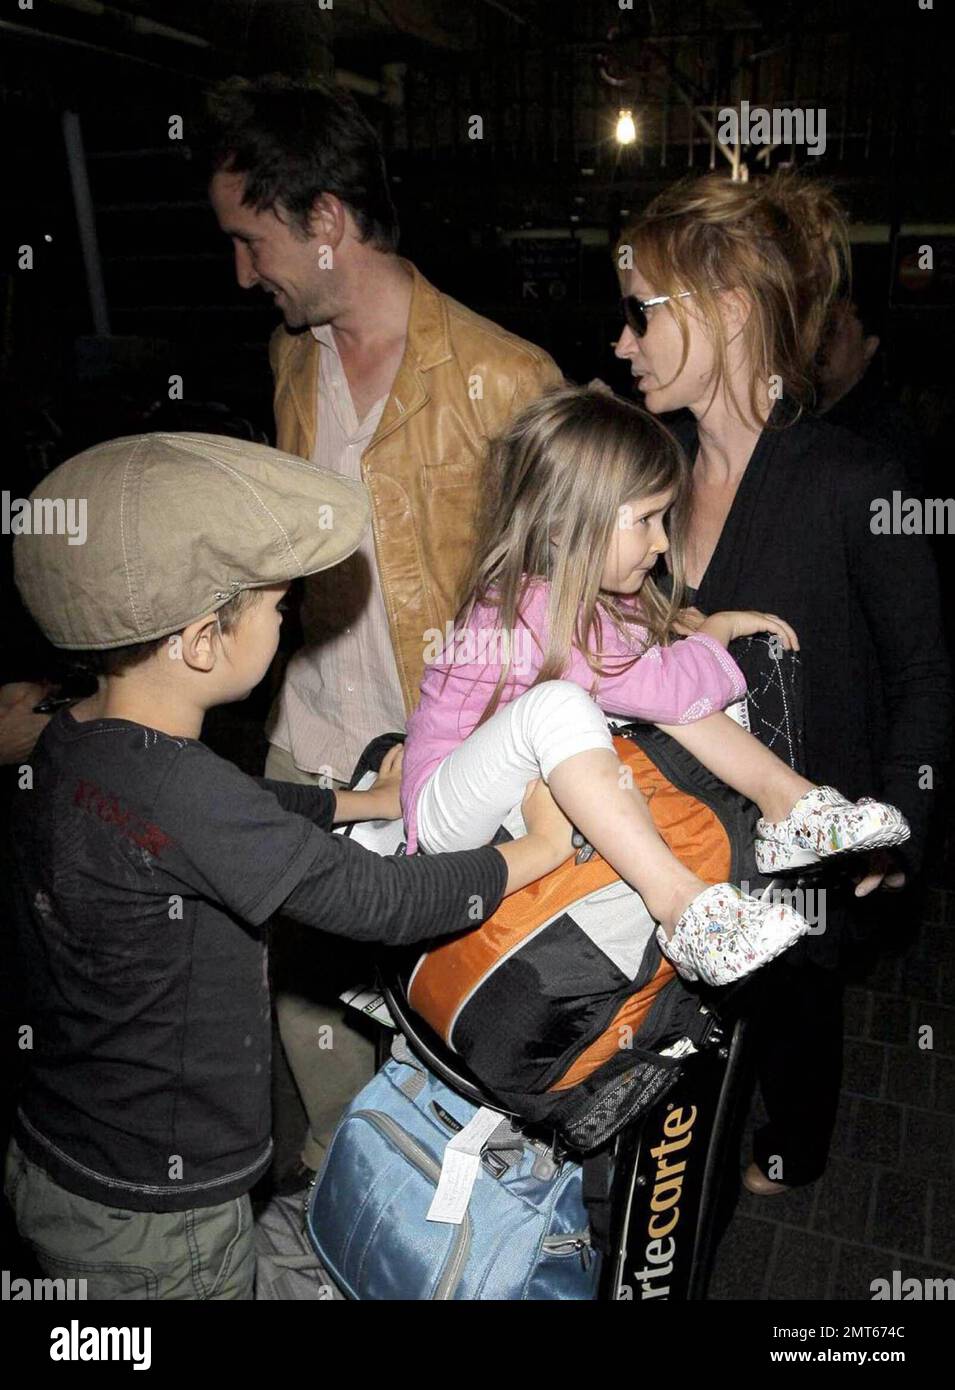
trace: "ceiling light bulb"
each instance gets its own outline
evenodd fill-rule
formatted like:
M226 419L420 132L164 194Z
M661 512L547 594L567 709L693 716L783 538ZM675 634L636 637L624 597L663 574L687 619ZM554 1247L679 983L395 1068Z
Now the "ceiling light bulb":
M631 111L628 109L620 111L616 127L616 139L619 144L626 145L633 143L636 138L636 130Z

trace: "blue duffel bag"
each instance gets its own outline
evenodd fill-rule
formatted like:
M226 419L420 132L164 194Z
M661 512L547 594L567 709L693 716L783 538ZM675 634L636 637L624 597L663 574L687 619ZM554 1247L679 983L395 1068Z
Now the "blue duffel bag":
M346 1296L361 1300L588 1300L596 1298L599 1257L591 1249L580 1166L567 1158L560 1164L544 1141L527 1137L504 1117L483 1145L478 1173L463 1220L457 1225L427 1220L448 1142L475 1117L478 1107L442 1083L409 1054L398 1037L396 1053L350 1104L335 1132L309 1200L307 1222L309 1237L323 1267Z

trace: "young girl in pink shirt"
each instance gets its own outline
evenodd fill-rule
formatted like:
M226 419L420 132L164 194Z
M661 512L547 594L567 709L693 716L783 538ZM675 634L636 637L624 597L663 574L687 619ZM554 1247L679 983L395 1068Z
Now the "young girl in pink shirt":
M717 985L736 980L777 956L809 928L788 904L754 899L727 882L708 886L678 861L658 834L643 796L623 778L605 713L641 719L661 727L715 775L760 807L755 858L761 873L773 873L830 855L898 844L910 831L898 809L866 798L853 805L832 788L814 786L721 711L746 693L745 679L726 648L737 637L768 631L786 648L799 647L795 632L776 614L721 612L699 621L682 612L683 568L681 543L689 495L687 462L667 429L638 407L604 391L567 387L543 397L522 413L492 447L489 482L494 492L468 598L442 652L424 674L419 705L408 723L401 794L410 851L438 852L487 844L533 778L544 778L562 811L612 867L640 893L659 925L658 944L682 975ZM672 593L666 597L651 577L656 561L668 551Z

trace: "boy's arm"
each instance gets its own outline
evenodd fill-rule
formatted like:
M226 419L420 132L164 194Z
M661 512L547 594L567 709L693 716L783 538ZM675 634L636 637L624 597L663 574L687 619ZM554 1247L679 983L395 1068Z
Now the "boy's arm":
M557 868L571 853L571 828L542 784L537 784L526 796L522 807L529 834L500 846L430 856L382 857L342 836L324 836L312 864L282 905L281 913L307 925L349 938L399 945L472 928L493 914L502 898Z
M336 795L334 791L320 787L259 777L253 779L258 786L274 795L282 809L303 817L322 829L329 830L336 821Z
M284 809L303 815L325 830L335 824L372 819L393 820L401 817L400 792L403 746L399 743L385 754L374 784L364 791L340 790L333 791L263 778L254 779L259 785L275 794ZM304 796L294 794L302 791L313 794ZM317 790L321 793L320 797L313 796Z
M376 784L364 792L335 790L257 777L255 781L261 788L274 794L283 810L303 816L322 829L328 830L335 824L372 819L391 820L401 816L396 794Z
M472 928L496 910L506 888L507 868L503 857L492 847L450 855L382 857L343 836L323 837L313 862L281 907L280 915L328 933L362 941L399 945Z
M156 828L175 825L175 835L164 833L163 851L168 870L191 888L219 901L236 916L257 927L282 908L314 928L361 939L388 941L414 940L473 927L495 909L503 893L521 887L557 867L571 852L571 829L541 784L525 796L523 811L529 835L505 846L434 857L384 858L342 836L322 833L310 815L292 814L279 803L279 796L331 818L335 795L320 788L280 783L277 795L199 743L188 741L176 750L152 811Z
M550 847L531 835L501 846L429 856L381 856L342 836L329 836L301 881L281 906L281 914L322 931L360 941L373 941L395 946L472 929L494 913L503 897L551 871L560 861Z

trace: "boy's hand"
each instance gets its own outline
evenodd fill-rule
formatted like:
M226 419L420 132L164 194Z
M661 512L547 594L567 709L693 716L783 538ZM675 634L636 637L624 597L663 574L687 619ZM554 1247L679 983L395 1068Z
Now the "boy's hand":
M552 869L564 862L573 852L572 840L573 826L558 806L546 784L541 779L536 779L527 786L522 803L522 811L528 834L536 836L546 843L553 855Z
M748 610L722 612L711 615L702 622L696 631L710 636L726 647L736 638L768 632L777 638L785 650L799 650L799 641L794 629L777 615Z
M376 813L376 818L385 819L398 819L401 815L400 795L399 797L404 748L404 744L397 744L386 753L381 763L377 779L370 791L380 808Z
M510 894L548 874L569 858L572 852L572 826L557 805L545 783L538 779L528 784L522 803L522 812L528 834L495 847L505 861L508 871L505 893Z
M367 791L336 791L335 824L365 820L393 820L401 818L400 791L401 772L404 748L401 743L388 751L382 760L376 781Z

